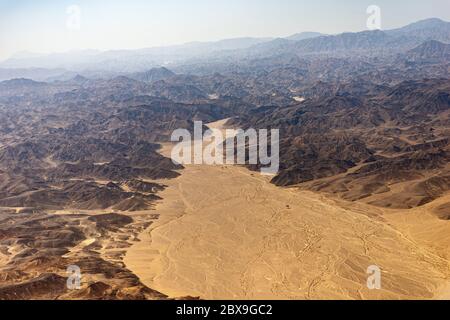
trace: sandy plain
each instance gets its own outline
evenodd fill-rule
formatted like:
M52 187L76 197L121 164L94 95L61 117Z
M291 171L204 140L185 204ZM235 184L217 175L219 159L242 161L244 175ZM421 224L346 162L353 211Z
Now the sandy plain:
M430 213L434 206L450 199L446 196L424 207L408 210L382 209L362 203L351 203L296 188L280 188L269 183L270 178L240 166L228 165L186 165L177 179L161 181L169 187L159 194L162 198L152 212L160 217L138 237L141 241L128 248L124 260L127 267L147 286L171 297L191 296L206 299L450 299L450 268L449 264L450 224ZM374 265L381 269L381 290L370 290L367 286L367 268ZM160 153L170 155L171 145L164 145ZM220 129L223 125L223 121L209 125Z

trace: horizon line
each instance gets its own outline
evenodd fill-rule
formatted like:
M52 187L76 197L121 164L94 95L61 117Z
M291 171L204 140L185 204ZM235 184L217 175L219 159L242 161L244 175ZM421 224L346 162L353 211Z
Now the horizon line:
M96 54L101 54L106 52L123 51L130 51L151 49L166 48L189 45L190 44L201 44L216 43L229 40L246 39L267 39L267 41L272 41L278 39L286 39L297 34L308 33L318 33L322 36L335 36L348 33L372 32L383 31L381 32L393 30L405 27L412 24L430 20L437 20L448 23L450 22L441 18L435 17L430 17L410 22L402 26L388 29L369 30L349 31L344 31L332 34L309 30L297 32L286 36L273 37L243 36L232 37L210 40L194 40L181 43L176 43L165 45L146 46L123 48L110 48L106 49L88 48L75 48L63 51L43 52L23 50L15 52L7 58L0 60L0 64L12 59L27 59L25 58L14 58L14 56L21 54L32 54L42 56L75 53L78 51L96 51ZM297 40L289 40L293 42Z

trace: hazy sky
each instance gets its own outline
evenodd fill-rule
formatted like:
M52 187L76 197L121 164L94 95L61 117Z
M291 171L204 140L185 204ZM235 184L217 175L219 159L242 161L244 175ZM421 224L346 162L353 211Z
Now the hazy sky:
M78 49L114 49L137 48L176 44L193 41L205 41L244 36L261 37L278 37L304 31L316 31L326 33L338 33L346 31L360 31L365 29L367 17L366 9L370 5L378 5L381 9L383 30L398 27L420 19L435 17L450 21L450 0L444 0L320 0L307 1L299 0L158 0L38 0L0 0L0 61L20 51L45 52L56 52ZM76 11L67 12L68 8L74 5L81 9L80 24L77 24Z

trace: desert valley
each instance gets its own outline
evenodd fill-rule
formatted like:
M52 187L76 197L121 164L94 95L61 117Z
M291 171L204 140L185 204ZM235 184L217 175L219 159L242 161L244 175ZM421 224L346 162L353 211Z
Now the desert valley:
M450 299L450 23L433 17L396 29L326 35L317 33L298 34L287 38L243 38L175 47L109 52L80 57L75 65L65 65L64 55L13 58L0 63L0 299ZM261 164L182 164L171 161L171 133L178 128L193 131L195 121L203 121L205 129L279 129L280 167L275 175L260 175ZM381 271L381 289L367 287L367 268L376 265ZM68 288L68 266L77 266L81 273L80 288ZM59 66L50 69L49 60Z

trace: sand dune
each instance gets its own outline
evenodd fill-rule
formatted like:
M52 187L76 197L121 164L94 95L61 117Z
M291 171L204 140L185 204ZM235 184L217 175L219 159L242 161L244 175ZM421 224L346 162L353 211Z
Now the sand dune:
M163 182L169 187L159 194L163 199L155 206L160 218L139 236L142 241L128 249L124 260L127 267L135 273L144 284L171 297L194 296L209 299L426 299L444 297L448 289L449 267L446 242L450 233L448 224L432 215L422 215L424 208L413 211L380 209L364 204L351 204L329 199L316 193L290 188L281 188L270 184L268 178L239 166L227 166L187 165L178 178ZM382 269L382 289L368 290L366 283L368 275L365 270L371 265L376 265ZM170 149L167 145L161 152L167 153ZM427 229L422 236L420 231L425 225Z

